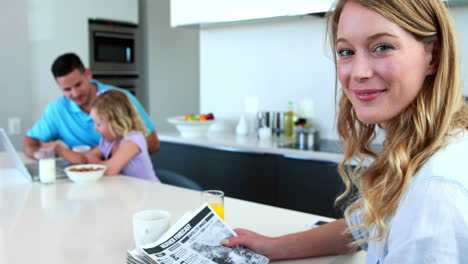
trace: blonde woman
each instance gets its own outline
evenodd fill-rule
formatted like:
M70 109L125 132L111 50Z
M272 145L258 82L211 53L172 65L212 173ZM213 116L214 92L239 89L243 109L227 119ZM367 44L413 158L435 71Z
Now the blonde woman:
M136 109L131 102L125 93L112 89L105 91L98 96L92 104L90 113L95 125L95 129L102 137L99 145L86 154L77 153L57 145L56 148L59 155L73 163L92 163L103 164L107 166L106 175L112 175L121 174L152 181L159 181L155 174L147 149L147 144L145 138L145 129Z
M466 163L468 159L468 110L461 93L458 52L454 29L447 9L440 0L341 0L336 3L335 10L329 20L330 35L335 56L337 76L342 88L341 97L339 101L338 132L345 146L344 158L339 165L339 171L348 188L343 196L347 194L354 184L360 192L345 212L345 218L308 231L273 238L260 235L248 230L237 229L239 236L223 241L226 246L243 245L274 260L349 253L361 248L367 250L367 263L468 263L468 173ZM374 153L370 148L370 143L374 139L377 126L385 131L382 153ZM347 166L355 157L362 161L372 159L373 163L367 167L359 166L353 171Z

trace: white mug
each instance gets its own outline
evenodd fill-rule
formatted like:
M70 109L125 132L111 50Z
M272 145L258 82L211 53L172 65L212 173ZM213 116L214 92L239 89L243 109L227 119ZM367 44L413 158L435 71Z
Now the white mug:
M80 146L76 146L71 149L75 152L84 153L85 153L89 152L91 149L91 147L86 145L78 145Z
M145 245L157 241L165 232L169 227L170 217L170 213L166 211L160 210L145 210L134 214L133 219L133 228L135 243L137 248L140 248Z

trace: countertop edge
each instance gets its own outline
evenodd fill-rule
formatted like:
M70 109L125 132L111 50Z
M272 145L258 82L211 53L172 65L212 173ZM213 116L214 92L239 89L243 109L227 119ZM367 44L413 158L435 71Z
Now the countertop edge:
M271 154L283 156L286 158L294 159L311 160L334 163L339 163L342 159L343 155L342 154L319 151L303 150L298 150L278 147L274 140L260 140L255 137L249 136L242 137L230 134L217 134L194 138L181 137L178 132L159 132L158 136L161 142L176 143L190 145L207 148L233 152L241 152L257 154Z

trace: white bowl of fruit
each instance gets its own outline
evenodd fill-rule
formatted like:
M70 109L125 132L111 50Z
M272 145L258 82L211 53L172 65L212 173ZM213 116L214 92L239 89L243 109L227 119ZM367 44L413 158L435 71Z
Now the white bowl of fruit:
M206 114L201 114L197 115L193 114L168 118L168 122L174 125L180 133L182 137L201 137L205 135L211 125L215 123L214 115L211 113Z

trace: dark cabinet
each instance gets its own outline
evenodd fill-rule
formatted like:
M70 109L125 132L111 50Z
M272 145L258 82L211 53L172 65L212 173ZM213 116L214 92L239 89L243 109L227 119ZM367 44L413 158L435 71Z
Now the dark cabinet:
M275 186L276 182L274 170L272 166L274 157L270 155L233 151L213 149L183 144L161 142L160 150L155 154L155 166L160 168L172 170L193 180L206 189L216 189L223 190L227 196L268 204L273 204L275 201Z
M277 196L277 206L305 212L337 218L342 217L342 211L339 203L335 205L336 198L345 190L345 186L340 176L337 171L337 164L291 157L286 157L282 156L277 158L277 171L278 177L276 190Z
M224 191L227 196L315 214L338 218L342 216L342 210L334 204L335 199L344 189L344 185L336 169L337 164L318 161L293 158L280 155L255 153L226 149L219 149L183 144L161 142L161 147L154 157L156 167L171 170L183 175L195 181L205 189L219 189Z

